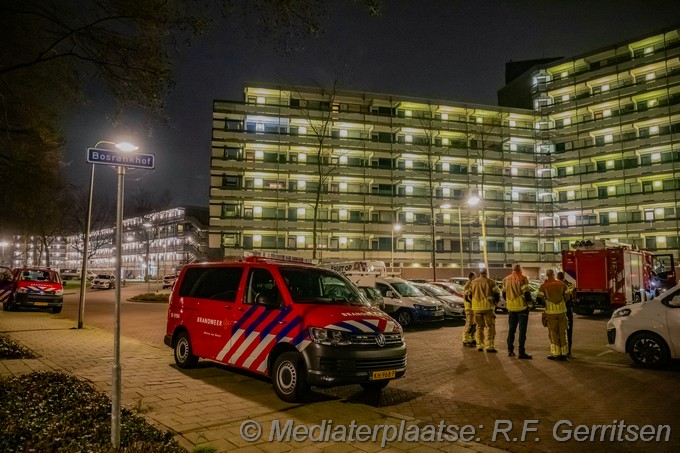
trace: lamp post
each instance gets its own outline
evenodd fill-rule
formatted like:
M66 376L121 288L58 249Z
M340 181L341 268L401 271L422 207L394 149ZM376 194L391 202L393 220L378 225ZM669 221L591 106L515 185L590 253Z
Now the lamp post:
M462 204L458 204L456 207L458 220L458 234L459 242L460 264L460 274L462 278L464 275L464 255L463 246L462 223L462 216L461 212ZM476 206L479 202L479 198L474 196L469 198L465 203L470 206ZM448 204L440 206L444 209L448 209L452 206Z
M0 262L0 264L4 264L5 260L5 249L9 244L8 242L4 241L2 242L0 242L0 247L2 247L2 258Z
M481 208L481 212L480 217L482 238L483 254L484 266L488 271L488 259L487 248L485 218L484 207L482 204ZM481 201L479 197L473 196L468 199L468 204L472 206L477 205Z
M394 232L397 231L397 232L401 230L401 225L397 223L398 224L393 224L391 228L391 256L390 267L392 272L394 272L394 268L393 270L394 264Z
M79 329L83 328L83 324L85 300L85 286L87 283L87 276L89 253L89 239L91 228L91 223L93 196L95 169L96 165L91 164L91 171L89 189L87 214L86 223L86 229L84 237L83 250L83 261L81 267L81 280L79 306L77 325L78 330ZM95 148L97 148L102 144L106 144L113 145L117 148L124 151L126 147L134 146L124 142L118 143L107 141L99 141L95 144Z

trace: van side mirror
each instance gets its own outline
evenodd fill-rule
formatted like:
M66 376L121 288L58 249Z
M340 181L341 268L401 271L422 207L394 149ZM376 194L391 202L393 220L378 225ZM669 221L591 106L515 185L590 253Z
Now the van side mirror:
M669 305L675 307L680 307L680 295L676 295L669 301Z
M254 304L258 306L262 306L269 309L278 308L280 307L277 296L276 292L272 293L258 293L255 297Z

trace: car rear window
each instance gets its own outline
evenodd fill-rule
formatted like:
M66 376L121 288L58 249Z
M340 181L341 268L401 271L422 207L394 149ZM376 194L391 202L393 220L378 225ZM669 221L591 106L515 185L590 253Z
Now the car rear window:
M244 269L243 267L198 267L187 269L182 280L178 295L181 297L191 297L217 300L229 302L234 302L238 291L240 282Z

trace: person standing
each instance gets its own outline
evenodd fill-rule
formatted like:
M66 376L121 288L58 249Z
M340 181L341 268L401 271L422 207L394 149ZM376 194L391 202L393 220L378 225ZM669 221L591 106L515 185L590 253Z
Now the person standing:
M561 271L557 273L557 279L564 282L567 287L566 294L566 302L567 329L566 334L567 332L568 353L567 356L571 357L572 342L573 328L573 299L574 297L573 292L574 288L572 284L566 280L564 272Z
M526 295L530 290L528 279L523 273L519 264L514 264L512 273L504 278L503 285L508 313L508 334L507 338L508 356L512 357L515 356L514 348L515 334L519 325L519 359L532 359L532 356L527 354L525 348L525 344L529 313L529 308L527 304Z
M497 352L494 346L495 334L495 301L498 295L498 291L494 281L488 278L488 273L487 269L480 269L480 276L474 279L470 284L471 303L476 325L476 344L479 351L483 351L486 346L486 351L492 353Z
M470 272L467 281L464 286L464 297L465 319L465 325L463 333L463 346L475 347L476 343L474 336L475 329L474 314L471 303L470 283L475 279L476 275L474 272Z
M567 360L568 346L566 332L567 327L566 306L566 294L567 288L564 282L554 278L554 272L551 268L546 271L546 280L540 287L537 296L545 301L545 324L548 328L550 345L550 354L547 359L554 360Z

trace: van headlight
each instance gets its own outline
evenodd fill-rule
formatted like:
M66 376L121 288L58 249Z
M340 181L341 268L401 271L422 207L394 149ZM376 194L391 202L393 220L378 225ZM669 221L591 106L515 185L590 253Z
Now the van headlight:
M625 317L630 315L631 311L630 309L626 308L616 310L612 315L612 318Z
M318 344L335 346L350 345L351 343L351 338L349 333L337 330L317 327L310 327L310 336L313 342Z
M55 293L55 295L60 296L64 295L63 294L63 290L56 290Z

